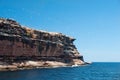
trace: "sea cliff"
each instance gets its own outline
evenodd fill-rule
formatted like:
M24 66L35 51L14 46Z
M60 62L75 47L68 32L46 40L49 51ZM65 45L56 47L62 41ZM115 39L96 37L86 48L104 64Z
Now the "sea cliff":
M84 64L83 56L78 52L76 47L73 43L75 39L71 37L65 35L61 33L50 32L39 30L34 30L27 27L21 25L17 22L15 20L9 19L0 18L0 70L16 70L26 68L46 67L67 66L76 65L80 65Z

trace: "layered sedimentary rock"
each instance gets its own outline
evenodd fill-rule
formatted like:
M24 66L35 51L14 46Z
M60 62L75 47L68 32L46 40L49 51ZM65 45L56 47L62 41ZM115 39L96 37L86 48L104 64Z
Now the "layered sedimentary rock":
M20 25L20 24L13 20L9 19L5 19L1 18L0 21L0 60L4 60L5 61L10 60L8 61L25 60L35 60L52 61L57 61L67 63L74 63L78 61L83 62L83 56L81 56L77 50L77 49L73 43L73 42L75 39L71 37L64 35L61 33L48 32L39 30L34 30Z

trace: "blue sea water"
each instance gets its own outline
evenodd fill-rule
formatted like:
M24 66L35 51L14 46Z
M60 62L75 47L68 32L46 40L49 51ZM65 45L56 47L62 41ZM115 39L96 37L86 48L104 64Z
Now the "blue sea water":
M0 72L0 80L120 80L120 63L104 63L100 62L102 63L94 62L96 63L93 63L89 65L77 67L70 67L54 68L50 68L34 69L26 70L14 71Z

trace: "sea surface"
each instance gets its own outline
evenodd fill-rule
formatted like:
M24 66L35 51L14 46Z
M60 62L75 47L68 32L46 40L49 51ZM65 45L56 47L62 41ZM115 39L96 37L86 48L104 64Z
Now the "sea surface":
M95 62L89 65L76 67L69 67L53 68L48 68L36 69L24 70L14 71L0 72L0 80L120 80L120 63L105 63Z

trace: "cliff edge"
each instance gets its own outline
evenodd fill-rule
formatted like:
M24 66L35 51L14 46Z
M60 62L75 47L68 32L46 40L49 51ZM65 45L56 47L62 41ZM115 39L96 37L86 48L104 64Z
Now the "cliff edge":
M45 67L54 66L64 66L79 65L84 64L83 56L77 51L77 49L73 43L73 42L75 39L71 37L65 35L61 33L49 32L44 31L40 30L34 30L21 25L17 22L15 20L7 19L0 18L0 70L4 70L9 69L9 70L14 69L26 68L31 67Z

